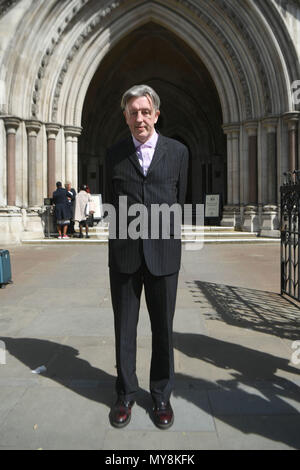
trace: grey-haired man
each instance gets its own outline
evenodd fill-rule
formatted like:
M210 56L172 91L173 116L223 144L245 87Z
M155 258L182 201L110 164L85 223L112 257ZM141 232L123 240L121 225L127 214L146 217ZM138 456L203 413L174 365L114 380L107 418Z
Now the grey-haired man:
M136 341L141 292L144 287L147 306L150 318L152 334L152 355L150 373L150 389L154 405L153 418L156 425L162 429L167 429L173 424L174 416L170 401L170 397L174 383L174 362L172 337L178 278L181 259L181 240L174 236L174 226L170 224L170 238L160 236L156 238L146 237L134 238L117 236L109 241L109 260L111 293L114 317L116 344L117 377L116 388L118 399L111 411L110 417L112 425L120 428L125 426L130 422L132 408L138 391L138 380L136 374ZM151 224L151 206L165 204L169 206L176 204L184 205L186 190L188 162L188 149L177 141L158 134L154 128L160 113L160 100L156 92L147 85L136 85L124 93L121 104L126 122L131 132L129 137L113 146L108 152L106 163L106 202L112 204L116 210L116 220L119 220L119 198L126 195L128 205L141 204L147 208L149 231Z

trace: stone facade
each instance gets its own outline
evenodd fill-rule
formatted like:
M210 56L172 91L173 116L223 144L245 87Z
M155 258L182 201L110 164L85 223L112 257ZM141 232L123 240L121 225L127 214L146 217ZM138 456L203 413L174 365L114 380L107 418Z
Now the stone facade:
M88 183L94 192L103 192L105 187L104 155L106 147L126 131L119 108L120 97L125 88L141 81L154 85L163 98L161 132L182 140L188 145L191 153L188 202L200 203L207 192L221 192L224 202L223 225L259 232L266 236L278 235L280 188L284 171L300 168L299 105L293 98L293 83L300 78L300 4L294 0L166 0L65 0L21 0L0 2L0 243L14 242L43 236L44 198L52 196L56 180L71 180L74 187L80 182Z

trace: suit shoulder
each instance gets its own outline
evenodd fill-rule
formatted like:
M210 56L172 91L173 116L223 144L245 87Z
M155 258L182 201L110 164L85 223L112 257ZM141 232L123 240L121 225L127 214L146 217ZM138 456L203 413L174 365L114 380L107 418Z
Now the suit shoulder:
M173 148L180 151L188 152L188 149L186 145L175 139L163 136L162 136L165 141L170 148Z
M106 163L107 167L109 167L113 166L118 162L135 151L135 149L132 138L128 137L127 139L124 139L116 143L107 150L106 159Z

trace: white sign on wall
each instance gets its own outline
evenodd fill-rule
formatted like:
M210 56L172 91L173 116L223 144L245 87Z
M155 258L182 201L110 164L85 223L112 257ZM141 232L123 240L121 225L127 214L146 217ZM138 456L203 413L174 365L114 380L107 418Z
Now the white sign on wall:
M102 195L100 194L91 194L91 197L94 203L95 210L94 217L96 219L102 219L103 217L103 210L102 199Z
M220 214L220 195L218 194L210 194L205 196L205 217L216 218L218 218Z

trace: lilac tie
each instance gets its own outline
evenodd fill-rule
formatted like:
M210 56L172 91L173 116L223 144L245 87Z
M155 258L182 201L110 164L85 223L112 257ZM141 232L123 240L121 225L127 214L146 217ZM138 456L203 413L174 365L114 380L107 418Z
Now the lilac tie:
M144 175L146 176L147 173L152 160L151 149L151 147L146 146L142 146L145 144L143 144L136 148L136 151L139 159L139 161L142 167Z

